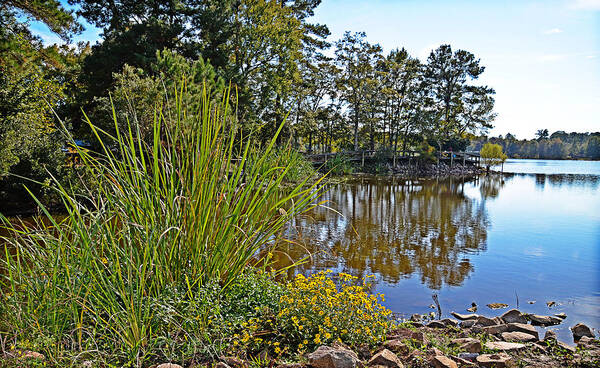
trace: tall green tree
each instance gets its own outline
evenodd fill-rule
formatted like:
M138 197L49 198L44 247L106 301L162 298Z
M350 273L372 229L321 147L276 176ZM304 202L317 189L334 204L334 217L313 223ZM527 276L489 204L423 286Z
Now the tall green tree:
M374 82L375 59L379 56L382 48L378 45L373 45L366 41L366 34L363 32L354 33L346 32L342 38L335 43L336 47L335 53L336 57L336 62L341 70L337 83L341 99L346 102L352 113L353 135L353 142L354 150L358 150L359 146L359 140L358 136L361 119L365 102L369 89Z
M425 66L424 81L430 90L433 105L433 109L436 113L436 122L437 128L433 133L433 138L438 144L440 151L443 140L447 137L460 136L467 132L474 133L491 128L495 115L493 111L494 100L493 98L494 90L486 86L476 86L469 83L479 77L485 69L471 52L463 50L453 51L450 45L443 45L432 51Z

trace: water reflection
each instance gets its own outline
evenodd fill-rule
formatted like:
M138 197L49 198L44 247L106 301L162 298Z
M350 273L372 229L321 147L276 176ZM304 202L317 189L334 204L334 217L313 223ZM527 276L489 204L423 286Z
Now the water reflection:
M600 186L600 176L596 175L572 174L556 174L552 175L540 174L535 174L535 179L538 189L543 190L545 187L546 183L555 187L571 187L575 186L581 188L595 190ZM532 174L506 174L508 177L517 176L524 177Z
M298 219L294 225L299 234L298 238L312 254L312 261L304 266L302 271L331 268L361 276L365 274L377 273L384 281L395 283L404 278L418 276L423 284L432 289L440 289L445 285L460 286L474 269L468 256L485 250L489 222L483 201L469 197L464 193L465 179L425 180L391 180L370 178L360 180L331 188L324 196L330 206L340 213L324 209L315 210L310 216ZM483 178L480 186L483 198L496 196L503 183L503 179ZM299 247L290 247L288 251L293 259L300 259L303 254Z

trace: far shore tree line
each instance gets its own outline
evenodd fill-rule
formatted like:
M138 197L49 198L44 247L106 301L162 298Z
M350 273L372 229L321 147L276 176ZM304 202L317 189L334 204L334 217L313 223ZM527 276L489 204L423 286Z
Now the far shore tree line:
M507 156L511 158L536 159L585 159L596 160L600 159L600 132L584 133L557 131L549 135L548 129L542 129L537 131L535 139L525 140L519 140L513 135L509 133L505 136L493 137L476 137L472 138L469 149L478 151L488 142L500 145Z

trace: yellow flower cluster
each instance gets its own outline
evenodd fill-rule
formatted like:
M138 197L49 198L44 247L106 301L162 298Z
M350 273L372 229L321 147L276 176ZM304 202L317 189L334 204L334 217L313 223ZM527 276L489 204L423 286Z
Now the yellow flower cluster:
M368 291L370 286L368 279L374 276L360 280L356 277L341 272L336 278L330 277L331 271L326 271L307 277L299 275L287 285L284 293L279 299L279 312L275 315L256 310L261 316L252 318L241 324L240 332L233 336L231 349L237 354L263 351L266 348L277 356L295 352L301 354L323 344L328 344L337 341L353 346L365 344L374 345L384 340L387 332L393 326L390 317L391 312L379 303L385 301L382 294L372 294Z
M379 303L384 300L382 294L373 295L368 292L369 285L368 280L371 276L361 280L348 274L340 273L337 282L328 276L332 271L326 271L307 277L299 275L288 285L287 292L280 299L280 311L277 317L277 327L279 334L297 342L298 349L300 353L306 348L338 341L353 345L364 344L374 344L384 339L387 331L391 324L389 317L391 312Z

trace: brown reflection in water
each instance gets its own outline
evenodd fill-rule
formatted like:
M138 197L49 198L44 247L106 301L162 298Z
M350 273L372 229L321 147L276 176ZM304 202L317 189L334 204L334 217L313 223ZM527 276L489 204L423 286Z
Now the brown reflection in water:
M488 225L488 218L482 201L470 198L464 194L465 181L460 179L430 180L379 180L370 178L332 187L322 197L329 201L328 205L341 214L321 208L314 211L308 216L297 219L293 225L298 232L297 239L312 255L312 261L300 267L301 272L331 268L361 276L377 272L385 281L393 283L417 273L422 283L433 289L440 289L444 284L459 286L474 269L467 255L485 251ZM503 181L490 180L482 191L483 198L496 195ZM299 246L289 246L286 250L292 259L297 260L308 254ZM289 262L286 257L280 257L280 265Z

